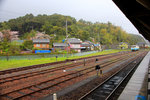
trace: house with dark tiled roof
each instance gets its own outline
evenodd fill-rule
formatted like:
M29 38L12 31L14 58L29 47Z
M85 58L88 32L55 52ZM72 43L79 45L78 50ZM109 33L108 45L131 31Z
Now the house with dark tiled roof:
M90 44L91 51L92 50L94 50L94 43L93 43L90 41L85 41L84 43Z
M82 41L80 39L74 38L68 38L67 41L68 45L69 43L70 49L72 49L78 52L81 52L81 45Z
M56 49L67 50L69 46L67 43L53 43L53 48Z
M81 45L81 51L90 51L91 50L90 45L91 44L83 43Z
M48 39L33 39L33 42L34 48L39 48L45 50L49 50L49 48L50 40Z
M89 41L84 41L86 42L82 42L81 45L81 51L89 51L94 50L94 43L93 43Z

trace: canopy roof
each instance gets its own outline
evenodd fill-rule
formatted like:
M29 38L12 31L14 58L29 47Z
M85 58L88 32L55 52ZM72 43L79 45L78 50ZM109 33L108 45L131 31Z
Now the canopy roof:
M150 0L113 0L114 2L126 16L133 24L136 27L140 34L142 34L146 39L150 41Z

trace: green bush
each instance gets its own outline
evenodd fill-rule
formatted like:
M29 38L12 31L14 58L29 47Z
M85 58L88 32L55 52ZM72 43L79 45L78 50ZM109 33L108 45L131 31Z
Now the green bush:
M33 43L32 40L27 40L23 42L23 45L25 49L30 49L31 51L33 47Z
M71 49L69 53L78 53L78 52L72 49Z
M10 45L9 53L12 54L20 54L20 52L21 50L19 45Z

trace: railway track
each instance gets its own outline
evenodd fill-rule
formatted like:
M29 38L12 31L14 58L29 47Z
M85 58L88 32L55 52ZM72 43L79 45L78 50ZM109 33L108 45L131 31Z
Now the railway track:
M19 79L27 78L40 75L45 75L45 76L50 73L53 74L57 73L53 71L55 71L64 69L64 65L61 69L61 67L57 68L44 70L30 73L18 75L8 77L2 78L1 77L0 84L4 83L3 84L7 82L12 82L16 80L21 80ZM104 64L110 60L111 60L112 64L115 60L120 59L122 58L114 58L116 59L111 58L111 59L104 61L103 61L100 63L98 64ZM75 64L68 66L67 65L65 69L68 68L72 68L77 67L74 65L83 64L81 63L76 63L78 64L73 65ZM122 56L123 57L126 55ZM89 62L88 64L90 64Z
M22 78L27 78L39 75L49 73L51 73L58 70L61 70L69 68L73 68L79 65L82 65L84 63L82 62L78 62L80 63L75 63L67 65L63 65L55 68L42 70L37 71L33 72L27 73L16 75L12 75L8 77L7 77L2 78L1 76L0 83L1 84L8 82L11 82L15 80L24 79ZM103 57L103 59L105 59L109 57L109 59L114 57L115 59L112 60L118 59L122 59L120 58L116 58L115 57L117 56L115 56L111 57L113 56L109 56L107 57ZM95 59L93 60L94 59L86 61L88 62L89 65L90 63L95 61ZM108 60L104 61L101 61L100 65L101 64L108 62L106 61Z
M125 86L124 81L126 84L134 72L137 66L141 61L143 59L144 55L141 56L139 56L128 64L126 67L124 67L118 71L118 72L114 74L109 78L105 81L97 86L89 92L80 98L79 100L117 100L117 97L120 95L117 93L121 93L122 89L123 91L123 86L122 86L123 84L125 88Z
M76 66L84 64L84 62L82 61L78 62L74 62L70 64L66 65L61 65L57 67L53 68L50 68L42 70L41 69L36 71L32 70L34 71L30 71L26 73L24 72L17 74L19 75L14 74L16 75L11 74L8 76L6 75L7 73L4 75L0 75L1 79L0 80L0 84L7 82L10 82L11 80L11 82L15 80L18 80L24 78L32 77L38 75L49 73L59 70L63 70L63 69L76 67ZM108 55L104 57L99 56L101 57L98 58L97 56L97 59L101 59L101 63L104 59L111 58L113 58L117 56L118 55ZM88 59L85 61L89 63L87 64L89 64L95 61L95 58L93 59L94 58L90 59L92 58ZM84 67L86 64L85 62L85 64ZM122 53L121 55L123 55Z
M19 72L28 70L32 69L34 69L32 72L32 70L31 71L27 73L22 73L24 74L20 73L18 74L21 75L21 74L24 75L33 73L40 72L47 70L54 70L63 69L65 67L70 66L74 66L78 65L83 64L83 59L86 59L86 63L87 61L89 63L94 61L96 59L92 59L95 57L88 57L90 58L87 57L85 58L75 59L71 61L67 62L68 61L58 62L46 64L44 64L32 66L22 67L24 68L20 67L22 68L17 68L8 70L0 71L1 75L0 73L1 79L4 79L3 76L6 76L5 78L7 78L6 74L7 75L8 74ZM115 56L116 55L111 54L113 55L107 55L103 57L104 56L95 56L100 59L104 59ZM37 68L42 68L40 67L44 68L42 67L53 66L51 65L55 65L55 67L50 69L49 68L44 70L43 69L41 70L42 69L35 71L34 70ZM11 75L9 78L17 76L18 75ZM70 64L65 64L68 63ZM75 63L76 62L78 63ZM58 67L60 68L57 68Z
M103 70L107 69L115 64L119 63L131 57L136 56L135 53L129 53L129 55L127 54L123 54L117 58L113 57L112 55L105 58L107 59L112 57L112 59L107 60L103 62L97 63L90 65L90 63L83 67L82 67L75 65L73 66L76 67L77 67L77 69L68 71L64 73L60 66L60 70L59 72L59 67L55 69L54 67L53 72L50 68L49 72L45 72L46 70L45 71L40 73L41 74L35 73L31 73L27 75L31 75L30 77L28 76L23 77L24 75L18 78L13 77L9 78L13 80L3 79L5 80L1 81L1 85L0 88L2 89L2 93L0 94L0 98L3 100L19 100L17 99L26 100L32 100L40 98L41 94L42 96L53 93L62 89L67 86L68 85L71 85L95 74L95 65L99 64L101 65ZM38 76L37 78L39 78L38 74L39 75L42 75L45 74L45 76L41 76L44 78L40 80L35 80L31 79L27 81L26 79L34 76ZM22 84L20 82L13 84L13 81L15 81L16 79L16 81L21 80ZM49 75L45 73L53 73L54 75L47 77L45 77ZM83 61L76 64L80 64L83 66ZM94 59L88 61L88 62L92 61L91 62L95 61L95 57ZM65 70L69 70L69 67L74 67L72 66L68 66L68 69ZM11 85L7 87L8 82ZM54 74L55 71L57 71L57 74ZM6 87L3 87L5 83ZM19 85L17 86L15 86L15 85ZM65 84L67 83L67 85Z

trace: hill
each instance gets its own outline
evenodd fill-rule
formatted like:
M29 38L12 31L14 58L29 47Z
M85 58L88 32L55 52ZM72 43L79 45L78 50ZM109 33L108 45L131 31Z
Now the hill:
M132 34L129 34L123 30L122 29L121 27L113 25L113 24L109 22L107 23L101 23L99 22L93 23L89 21L86 21L82 19L78 20L78 21L74 18L70 16L66 16L58 14L48 15L39 15L35 16L31 14L27 14L27 15L14 19L12 19L6 22L1 22L0 25L0 30L9 29L13 31L19 31L20 38L22 39L26 38L25 36L30 33L31 29L32 30L43 32L51 36L53 36L53 40L56 42L62 42L60 41L66 38L66 21L67 19L68 31L68 37L72 37L79 38L84 41L85 40L89 40L95 42L99 42L104 45L117 44L121 42L127 42L130 44L135 44L138 42L143 42L144 40L141 36Z

